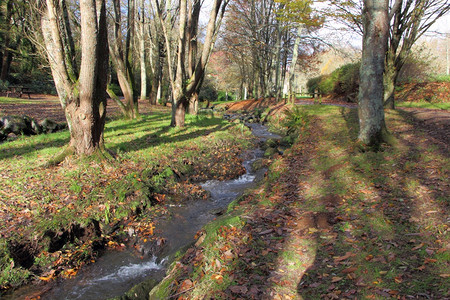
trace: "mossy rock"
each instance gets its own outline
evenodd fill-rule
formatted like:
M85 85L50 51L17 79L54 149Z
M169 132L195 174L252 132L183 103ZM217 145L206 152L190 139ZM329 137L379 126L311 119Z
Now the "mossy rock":
M112 298L109 300L123 300L142 299L148 299L149 295L149 292L158 284L158 280L154 279L149 279L135 286L122 296Z
M258 158L260 159L256 159L251 165L252 170L255 171L259 170L263 168L265 166L264 161L262 158Z
M278 150L275 148L270 148L272 147L268 148L267 148L264 153L265 158L266 157L270 157L278 153Z
M267 148L276 148L279 144L279 140L277 139L270 138L266 140L265 144Z

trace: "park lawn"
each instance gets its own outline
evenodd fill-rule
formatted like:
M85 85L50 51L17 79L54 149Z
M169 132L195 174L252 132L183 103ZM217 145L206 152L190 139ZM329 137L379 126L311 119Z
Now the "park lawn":
M168 276L150 292L151 299L163 299L172 296L178 299L236 299L241 297L249 299L371 299L391 298L402 299L414 298L441 299L449 297L450 258L448 221L450 168L448 154L438 141L427 135L406 111L387 111L387 125L397 140L396 146L385 145L377 152L362 152L355 145L358 129L357 111L352 109L315 105L301 108L311 116L308 129L302 131L293 147L273 162L262 185L231 204L227 214L205 227L196 244L174 262L168 272Z
M70 139L67 131L44 135L22 137L0 144L0 219L0 286L2 290L18 286L33 279L50 280L58 275L69 277L74 275L80 266L86 262L95 259L98 249L105 245L118 246L112 239L111 225L146 217L150 233L157 224L154 216L164 212L164 203L174 200L181 201L206 197L205 192L195 183L211 179L227 179L244 173L239 154L252 144L252 138L247 128L239 124L232 124L210 115L187 116L187 127L179 129L170 127L170 113L167 108L131 121L117 120L106 123L105 134L105 146L116 158L107 162L98 158L68 158L60 165L53 167L44 167L45 163L61 151ZM101 233L95 232L100 227Z

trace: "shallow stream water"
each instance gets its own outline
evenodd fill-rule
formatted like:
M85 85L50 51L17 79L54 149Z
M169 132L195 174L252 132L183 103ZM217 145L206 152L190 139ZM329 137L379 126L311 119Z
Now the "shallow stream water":
M253 171L251 166L254 161L263 156L263 150L255 149L245 153L246 159L243 164L246 170L245 174L236 179L224 181L211 180L200 185L205 189L210 192L211 196L208 200L194 201L170 208L172 218L158 222L158 229L166 240L164 251L157 256L147 255L143 258L131 249L120 251L109 252L100 257L96 262L83 268L74 278L68 279L54 285L48 292L41 295L41 299L57 300L68 299L78 299L89 300L106 299L122 295L135 285L150 278L161 280L165 274L167 257L183 247L194 241L195 234L206 224L215 218L217 213L226 208L230 202L243 194L245 190L254 186L264 175L265 169ZM257 124L248 124L254 135L262 140L279 137L267 131L264 126ZM22 299L33 294L33 288L36 292L36 287L29 287L18 291L6 299Z

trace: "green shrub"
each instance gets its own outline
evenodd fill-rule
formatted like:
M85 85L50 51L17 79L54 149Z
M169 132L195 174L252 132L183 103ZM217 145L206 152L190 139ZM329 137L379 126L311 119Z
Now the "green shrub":
M201 102L209 100L210 101L216 101L218 97L218 93L211 80L205 80L205 81L200 90L199 95L199 101Z
M8 81L4 81L0 80L0 91L2 91L3 92L7 90L9 86L9 82Z
M349 98L350 95L357 93L359 86L359 73L360 63L350 63L342 66L331 73L332 74L318 76L310 79L307 83L308 92L313 93L317 91L321 94L327 95L342 96Z
M233 101L237 98L236 97L233 93L224 91L218 91L218 95L217 100L220 101Z
M119 96L123 96L122 90L121 89L119 85L114 83L110 83L108 87L112 92L114 92L115 95Z
M310 122L310 116L302 107L298 106L293 106L293 107L285 111L284 110L285 117L283 125L287 128L287 135L289 135L293 133L299 133L306 128L307 128Z

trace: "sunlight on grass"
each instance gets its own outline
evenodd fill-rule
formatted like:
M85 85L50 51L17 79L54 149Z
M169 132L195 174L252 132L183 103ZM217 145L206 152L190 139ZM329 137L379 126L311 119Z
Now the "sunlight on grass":
M395 105L398 107L411 108L418 108L433 109L446 110L450 110L450 102L440 103L433 103L427 102L423 101L425 102L399 102Z
M6 97L0 97L0 104L21 104L38 105L36 104L43 105L41 104L39 99L26 99L22 98ZM59 103L58 97L54 99L45 99L45 102L50 102Z
M170 128L170 115L166 112L157 112L137 120L115 120L107 123L104 134L106 148L115 152L116 159L109 162L87 157L75 158L68 157L61 165L50 168L40 167L47 161L62 150L69 141L69 131L28 137L24 136L0 144L0 186L3 212L29 220L24 228L7 232L8 223L1 223L0 228L3 234L8 234L8 239L27 240L38 238L45 244L44 233L49 231L58 232L74 224L86 225L93 219L103 223L115 222L132 214L141 206L150 207L150 193L172 191L182 193L188 198L196 195L180 191L183 187L175 180L175 176L197 176L198 180L223 176L232 171L220 165L225 163L230 169L236 164L241 165L236 153L252 144L249 130L240 128L220 119L207 116L188 116L186 120L187 126L183 128ZM5 277L8 283L13 284L13 278ZM0 253L0 259L9 255ZM22 234L17 236L16 231Z

